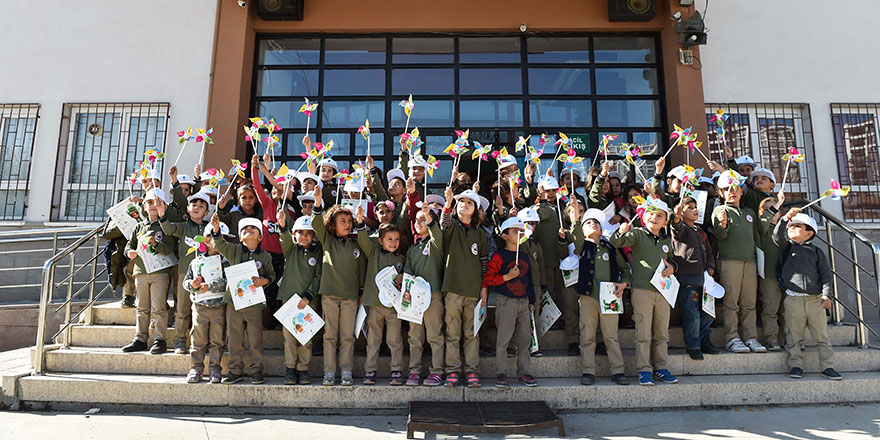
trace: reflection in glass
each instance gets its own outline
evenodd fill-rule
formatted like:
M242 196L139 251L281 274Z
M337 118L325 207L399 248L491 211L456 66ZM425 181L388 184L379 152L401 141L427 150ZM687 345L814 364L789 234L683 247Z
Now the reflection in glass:
M288 65L319 64L320 60L320 40L316 39L305 39L292 38L288 39L272 39L260 41L259 60L259 64L274 65Z
M475 37L473 38L461 38L459 41L459 58L461 63L521 63L521 46L520 39L516 37Z
M392 62L397 63L453 63L454 59L454 43L452 38L394 38L392 43L393 53Z
M392 94L407 94L411 93L415 95L432 94L454 94L454 73L453 69L394 69L392 73Z
M601 68L595 70L597 94L610 95L649 95L658 94L657 74L656 69L651 68L639 69L641 68L627 69L609 69Z
M579 37L573 38L566 37L562 38L550 38L534 37L528 39L527 45L528 49L528 61L531 63L585 63L589 62L589 45L588 38L583 38Z
M659 105L657 101L653 100L602 100L597 101L598 123L599 127L652 127L659 126Z
M528 72L529 89L529 93L534 94L571 95L590 93L590 73L588 69L556 68L530 68Z
M588 127L592 126L592 114L590 102L586 100L531 100L529 108L530 110L530 124L534 127L546 126L553 127Z
M594 58L596 63L656 63L655 44L653 37L594 37L593 41L594 47Z
M301 99L296 101L264 101L258 103L258 114L264 118L274 118L277 124L285 128L290 128L295 127L300 128L304 128L306 124L307 118L304 114L297 112L304 102ZM312 117L310 121L310 128L315 128L317 123L317 117ZM319 106L318 112L322 111Z
M363 125L365 119L369 118L371 127L383 127L385 123L384 101L325 101L318 109L323 117L323 128L356 128Z
M318 70L263 70L258 74L257 91L257 96L313 96L318 94Z
M484 69L460 69L460 89L462 95L475 94L485 95L490 94L522 94L522 86L521 69Z
M324 70L324 95L328 96L351 95L383 95L385 92L385 74L384 70L374 69L364 69L360 70Z
M415 127L450 127L454 125L454 106L453 101L449 100L436 101L428 100L417 100L415 109L412 114L410 125L410 130ZM398 104L401 98L392 99L391 108L391 124L401 130L405 126L406 120L406 116L402 108Z
M521 100L479 100L475 101L461 101L460 106L460 125L464 127L501 127L522 126L523 122L523 104Z
M325 43L325 64L385 64L385 56L386 40L383 38L372 38L350 39L328 38Z
M370 138L370 154L374 157L385 155L384 137L383 133L372 132ZM357 134L355 136L355 142L354 155L362 157L367 155L367 141L361 135ZM371 127L372 125L372 119L371 121Z

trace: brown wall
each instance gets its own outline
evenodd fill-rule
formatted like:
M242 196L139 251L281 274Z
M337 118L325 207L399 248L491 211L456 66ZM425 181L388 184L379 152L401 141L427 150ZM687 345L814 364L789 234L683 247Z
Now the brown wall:
M240 8L235 1L219 1L220 7L213 84L209 100L208 125L214 127L215 146L206 158L206 166L227 166L229 157L245 155L245 142L240 128L248 117L255 39L256 33L311 33L432 32L516 32L524 21L529 33L554 32L609 32L648 31L661 33L668 122L692 127L704 137L706 126L703 108L701 71L678 64L678 36L669 17L673 10L681 10L686 18L693 11L678 6L678 0L658 0L658 16L648 23L610 23L607 19L607 0L561 0L538 2L531 0L449 0L445 1L401 0L366 2L351 0L305 0L305 21L264 21L255 17L256 1L250 1L247 10Z

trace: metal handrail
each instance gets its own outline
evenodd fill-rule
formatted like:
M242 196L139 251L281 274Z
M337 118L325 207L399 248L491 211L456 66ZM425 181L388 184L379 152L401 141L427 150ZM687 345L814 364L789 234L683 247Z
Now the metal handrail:
M73 226L69 227L61 227L47 228L23 230L16 230L0 231L0 244L2 244L5 238L26 236L31 235L40 235L50 233L63 233L67 232L71 233L76 232L88 232L93 230L95 228L89 227L82 227ZM71 238L77 238L80 236L75 236Z

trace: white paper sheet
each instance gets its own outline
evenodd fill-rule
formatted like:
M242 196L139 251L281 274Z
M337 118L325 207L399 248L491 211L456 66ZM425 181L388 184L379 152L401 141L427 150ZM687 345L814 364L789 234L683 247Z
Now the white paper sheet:
M192 261L197 265L197 269L193 272L200 276L205 284L212 284L217 281L223 279L222 259L220 255L214 255L212 256L201 256L197 257ZM223 297L223 293L211 292L197 293L194 295L196 301L204 301Z
M382 304L387 307L393 307L397 310L395 305L397 302L400 295L400 290L394 285L394 279L398 273L393 266L388 266L377 273L375 280L377 286L379 290L379 299Z
M297 340L300 344L305 345L324 325L323 319L308 305L302 309L297 309L297 304L300 302L301 298L298 294L294 294L279 310L275 312L274 316Z
M756 259L757 273L762 279L765 278L765 255L762 249L756 247Z
M691 191L686 189L684 189L682 193L683 197L688 196L692 197L696 200L696 204L698 211L698 218L695 223L698 224L702 224L705 214L707 206L708 196L708 192L701 190L695 190Z
M228 288L231 294L235 310L239 310L256 304L265 303L266 298L262 287L258 287L253 284L252 277L259 277L255 261L251 260L224 269L226 275ZM294 302L293 297L287 302ZM300 298L296 294L296 298ZM296 299L296 303L300 300Z
M529 352L532 353L539 351L538 337L537 334L536 325L533 313L530 313L530 324L531 340L529 348Z
M666 266L662 259L651 279L651 284L655 286L664 298L665 298L672 308L674 308L679 288L679 283L674 275L670 275L667 277L663 277L662 273Z
M477 335L482 325L486 319L486 310L483 306L483 301L481 298L476 305L474 311L474 335Z
M622 298L619 298L614 294L617 289L612 282L600 282L599 298L601 314L623 314L623 303Z
M544 335L559 318L562 314L560 310L553 301L549 292L545 292L541 299L540 326L538 329L540 338Z
M414 277L410 274L404 273L402 283L402 290L395 307L398 312L397 318L418 324L422 324L423 315L430 304L431 296L431 288L428 282L420 277Z
M713 318L717 317L716 316L715 305L715 298L704 291L702 298L702 310Z
M365 306L362 303L358 308L355 323L355 339L357 339L362 331L366 339L367 333L367 327L364 325L366 321L367 313Z
M130 239L137 225L140 222L140 218L132 217L132 213L138 216L141 214L137 204L129 202L127 198L112 206L106 210L107 213L111 218L123 234L126 239ZM134 209L130 211L129 206Z

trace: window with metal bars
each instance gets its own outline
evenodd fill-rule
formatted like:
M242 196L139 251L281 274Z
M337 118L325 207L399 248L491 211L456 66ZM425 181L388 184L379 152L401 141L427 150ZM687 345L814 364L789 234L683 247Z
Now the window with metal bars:
M776 177L777 185L775 189L779 190L784 179L787 199L791 200L816 198L818 191L815 152L809 106L805 104L789 104L767 103L763 104L707 103L705 107L708 127L709 157L724 164L725 154L725 147L730 147L734 158L744 155L750 156L762 167L770 169ZM716 125L711 118L719 108L730 116L725 125L725 138L723 143L715 131ZM788 151L790 145L795 147L806 156L803 162L790 164L787 178L783 178L787 163L782 158Z
M843 198L843 209L845 220L855 222L868 222L880 220L880 154L878 154L878 126L877 119L880 114L880 104L850 104L836 103L831 105L831 113L840 183L845 186L851 186L851 191L848 197Z
M26 214L31 160L40 108L39 104L0 104L0 153L0 198L0 220L23 220Z
M52 220L71 221L103 221L106 217L106 209L131 193L138 194L139 188L131 185L128 179L138 161L144 160L144 152L150 149L165 151L165 142L169 112L169 103L79 103L73 104L64 104L62 118L51 215ZM155 166L164 177L164 167L160 159Z

